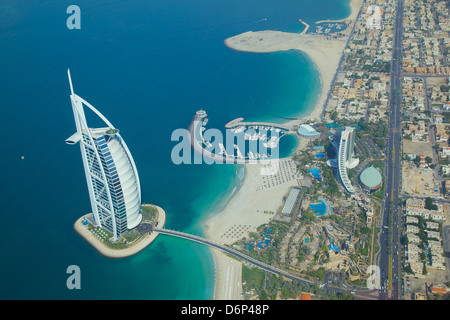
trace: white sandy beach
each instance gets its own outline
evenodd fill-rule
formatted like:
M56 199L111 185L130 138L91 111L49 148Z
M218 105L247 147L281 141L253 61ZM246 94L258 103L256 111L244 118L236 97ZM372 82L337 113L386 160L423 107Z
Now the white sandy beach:
M345 47L346 40L328 39L324 36L317 36L300 33L291 33L271 30L254 32L250 31L228 38L224 41L227 46L233 50L257 53L265 53L292 50L298 50L307 54L313 61L318 69L321 81L321 92L314 108L303 120L315 120L319 119L325 101L331 86L331 83L339 65L339 61ZM326 20L329 21L354 21L357 16L363 2L363 0L352 0L350 5L351 7L351 13L348 18L340 20ZM349 28L353 27L350 24ZM286 124L291 126L291 123Z
M210 218L206 223L205 231L207 238L221 243L230 245L246 236L249 232L256 231L259 226L268 222L275 216L270 211L274 213L278 210L282 203L283 196L287 195L292 186L298 186L297 178L270 186L268 180L276 180L276 176L264 176L260 174L261 164L246 164L246 170L245 177L240 189L233 197L226 206L224 210ZM231 270L239 270L241 263L212 248L215 259L216 267L216 278L215 299L224 300L225 298L233 300L241 298L239 289L241 289L241 275L237 273L235 277L226 276ZM281 176L283 171L280 169L278 175ZM291 160L279 160L289 162ZM229 294L226 292L232 292L233 294Z
M351 11L350 16L349 16L346 18L338 20L326 20L318 21L315 23L326 22L342 22L348 20L355 20L362 5L363 1L364 0L352 0L350 4L350 7Z
M283 196L286 196L292 186L298 185L297 179L267 187L269 178L260 174L260 164L247 164L245 177L242 185L239 190L227 204L223 210L206 221L205 232L207 237L221 243L231 244L237 240L244 238L251 231L255 231L257 227L270 221L274 215L266 212L271 211L276 212L282 204ZM322 110L323 105L329 90L345 45L346 40L328 40L323 37L319 38L311 35L290 33L268 30L256 32L248 31L225 40L225 45L234 50L261 53L291 50L299 50L307 54L314 62L318 69L322 84L322 91L312 112L302 119L318 119ZM215 300L242 299L242 282L241 273L242 263L214 249L211 249L215 259L216 271ZM359 12L363 0L351 0L351 15L344 20L354 20ZM263 187L265 181L267 186Z
M316 105L311 112L306 118L313 120L318 119L322 110L321 108L325 100L332 81L338 67L340 58L346 43L344 40L327 40L322 38L318 38L312 35L305 34L289 33L269 30L256 32L249 31L225 40L225 44L230 48L235 50L259 53L263 53L292 50L298 50L307 54L314 62L319 72L321 81L321 92Z

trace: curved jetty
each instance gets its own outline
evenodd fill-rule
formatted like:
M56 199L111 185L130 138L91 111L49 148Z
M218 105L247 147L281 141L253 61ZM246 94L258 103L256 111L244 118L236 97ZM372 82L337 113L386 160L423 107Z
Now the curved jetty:
M213 147L210 141L205 140L202 132L206 130L205 126L208 121L206 112L203 110L198 110L194 116L189 128L189 132L188 139L195 152L217 163L239 164L254 163L269 163L280 158L274 157L270 150L277 148L279 145L279 140L285 135L295 132L288 126L276 123L260 122L243 122L244 118L240 117L229 122L225 125L226 129L230 130L235 134L241 134L241 138L245 140L251 141L255 144L261 143L260 149L252 149L249 147L248 153L236 144L233 144L233 154L227 152L231 152L221 143L219 143L220 153L214 153L209 150ZM236 151L237 155L234 154Z
M200 141L203 141L202 135L202 131L204 120L208 116L204 110L200 110L196 112L196 113L189 127L189 135L188 137L193 148L197 152L205 157L214 161L217 163L226 163L245 164L245 160L239 158L235 158L227 157L221 154L215 154L205 149L202 145Z
M268 126L276 128L279 128L288 131L290 131L294 129L290 126L285 125L287 124L282 124L266 122L243 122L244 118L243 117L239 117L229 122L225 125L225 128L231 129L240 126Z

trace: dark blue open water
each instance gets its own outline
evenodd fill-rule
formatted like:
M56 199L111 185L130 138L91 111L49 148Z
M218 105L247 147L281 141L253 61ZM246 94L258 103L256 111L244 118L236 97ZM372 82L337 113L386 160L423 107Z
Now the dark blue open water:
M223 45L226 38L242 32L272 29L299 33L303 27L296 19L301 18L309 23L324 19L341 19L349 15L349 0L163 0L135 1L116 0L76 1L81 10L81 30L68 30L66 8L74 2L61 0L39 1L1 0L0 5L0 171L0 240L2 251L0 267L0 299L212 299L214 284L214 265L208 248L184 240L160 236L150 247L130 258L114 260L103 257L74 232L73 223L79 217L91 211L79 148L68 146L63 141L75 131L66 72L70 67L75 92L95 106L120 130L134 157L140 176L144 202L156 203L168 212L167 227L202 234L202 219L220 208L239 182L239 165L173 165L170 158L172 130L187 128L195 111L201 107L209 113L209 127L221 127L233 118L274 119L304 114L313 106L321 87L318 73L308 57L298 52L255 54L234 52ZM66 268L73 263L81 268L81 290L68 290Z

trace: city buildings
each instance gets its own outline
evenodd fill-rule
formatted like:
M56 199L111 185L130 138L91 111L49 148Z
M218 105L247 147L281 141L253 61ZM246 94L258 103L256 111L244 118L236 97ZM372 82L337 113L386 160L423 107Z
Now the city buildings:
M416 198L410 198L406 200L405 210L405 216L419 216L425 219L430 219L437 222L445 221L445 215L442 203L436 205L436 210L430 210L425 207L425 200Z

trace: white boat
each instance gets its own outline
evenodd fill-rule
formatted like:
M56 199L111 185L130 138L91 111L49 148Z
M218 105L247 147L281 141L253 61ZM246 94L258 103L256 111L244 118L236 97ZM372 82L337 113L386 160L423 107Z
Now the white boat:
M238 133L242 132L246 130L246 127L244 126L240 126L240 127L232 129L230 130L234 133Z
M252 135L248 133L247 134L246 132L244 136L245 140L250 140L254 141L259 139L260 135L259 133L256 133Z
M243 159L243 156L240 150L236 144L234 144L234 148L235 148L237 152L237 156L242 159Z
M221 143L219 143L220 152L221 154L225 154L225 152L224 145Z
M264 147L269 148L276 148L278 145L279 138L277 137L271 137L271 138L268 142L264 143L263 144Z

